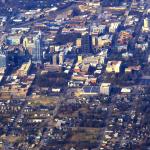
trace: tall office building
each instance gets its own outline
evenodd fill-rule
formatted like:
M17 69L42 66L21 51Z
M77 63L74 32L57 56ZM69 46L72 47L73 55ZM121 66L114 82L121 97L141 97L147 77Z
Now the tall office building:
M62 65L64 61L64 52L60 52L59 55L59 64Z
M144 20L144 28L149 28L149 20L150 19L146 18Z
M82 63L83 59L82 55L78 55L77 62L77 63L81 64L79 63Z
M42 36L40 30L38 34L35 38L34 41L34 46L35 46L32 51L32 59L33 63L38 64L40 64L42 61Z
M57 54L53 54L53 62L52 60L53 65L57 65L58 63L58 55Z
M81 38L77 38L76 40L76 44L77 48L81 48Z
M92 52L92 42L91 35L90 35L87 33L86 33L82 35L81 43L81 47L82 53L87 54Z
M0 54L0 69L2 67L6 67L6 55L4 54Z
M149 31L150 29L150 21L147 17L144 19L143 28L142 26L143 31Z

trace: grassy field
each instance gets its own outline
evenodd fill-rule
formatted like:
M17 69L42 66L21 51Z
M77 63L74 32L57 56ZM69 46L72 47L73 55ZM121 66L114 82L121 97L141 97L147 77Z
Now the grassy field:
M101 129L95 128L83 128L79 127L81 128L72 128L72 132L73 134L71 138L70 137L70 141L76 142L81 141L81 142L84 141L88 141L92 142L97 141L97 137L99 136L100 130Z
M27 103L32 106L39 105L46 105L44 106L49 105L56 105L58 103L59 97L51 97L39 96L36 96L32 97L30 101Z

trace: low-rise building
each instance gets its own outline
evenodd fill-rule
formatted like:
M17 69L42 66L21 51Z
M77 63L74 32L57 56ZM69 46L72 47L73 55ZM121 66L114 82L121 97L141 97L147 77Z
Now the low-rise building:
M100 94L109 95L110 95L111 89L111 83L102 83L100 87Z
M121 69L122 61L108 61L106 69L106 72L110 73L114 73L112 72L116 73L120 73Z

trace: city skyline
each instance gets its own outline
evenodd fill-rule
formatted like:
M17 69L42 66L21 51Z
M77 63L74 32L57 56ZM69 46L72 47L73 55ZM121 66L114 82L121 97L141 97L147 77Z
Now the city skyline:
M150 5L149 0L56 0L19 0L15 1L11 0L1 0L0 3L0 120L0 150L87 150L150 150L150 122L149 118L150 106Z

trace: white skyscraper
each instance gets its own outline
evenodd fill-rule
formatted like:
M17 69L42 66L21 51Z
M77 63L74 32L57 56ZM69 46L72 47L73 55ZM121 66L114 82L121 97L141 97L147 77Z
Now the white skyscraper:
M35 46L32 51L32 59L33 63L37 64L42 62L42 35L40 31L39 32L35 38L34 41Z

